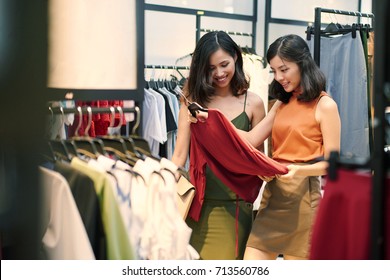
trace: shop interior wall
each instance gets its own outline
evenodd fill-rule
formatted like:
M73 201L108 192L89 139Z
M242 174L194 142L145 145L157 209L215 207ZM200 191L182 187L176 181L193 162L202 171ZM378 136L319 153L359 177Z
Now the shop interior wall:
M196 17L191 15L184 15L146 10L145 15L145 64L158 65L175 65L177 59L192 52L196 43ZM343 0L339 1L331 0L290 0L287 6L285 0L272 0L271 17L313 23L315 7L327 8L350 11L358 11L359 0ZM146 0L145 3L211 11L249 15L253 15L253 0L217 0L213 1L179 0L170 1L166 0ZM251 23L229 19L202 17L201 28L251 33ZM264 56L265 26L265 10L266 0L258 0L256 31L256 53ZM280 36L291 33L305 36L306 26L287 24L269 24L268 45ZM327 14L323 16L323 22L338 22L346 24L357 22L354 17ZM242 46L251 46L250 37L238 36L232 36L237 43ZM361 0L361 12L372 13L372 5L370 0ZM370 23L370 21L365 22L363 18L362 23ZM185 63L189 63L188 59Z
M146 10L145 13L145 64L150 65L175 65L177 59L193 52L196 42L196 16L192 15ZM217 12L226 13L233 13L251 16L253 13L253 0L231 0L199 1L191 0L183 1L145 0L146 4L164 5L168 6ZM201 28L206 29L216 29L235 32L239 32L252 33L252 26L251 22L237 20L217 18L212 18L205 16L201 16ZM239 45L246 46L251 46L251 38L242 36L233 36L235 40ZM181 62L188 65L189 61Z

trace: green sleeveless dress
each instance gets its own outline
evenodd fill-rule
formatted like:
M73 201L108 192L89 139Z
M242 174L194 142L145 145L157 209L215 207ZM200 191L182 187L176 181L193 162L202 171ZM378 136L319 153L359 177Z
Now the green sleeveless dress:
M253 218L253 207L252 203L246 202L241 199L219 179L216 176L207 166L206 169L206 182L205 197L199 221L197 222L189 218L186 221L188 225L193 231L191 236L190 243L197 251L203 260L239 260L243 259L246 243L251 229ZM245 111L245 104L244 107L244 111L231 122L239 129L249 131L250 127L250 121ZM246 104L246 95L244 103Z

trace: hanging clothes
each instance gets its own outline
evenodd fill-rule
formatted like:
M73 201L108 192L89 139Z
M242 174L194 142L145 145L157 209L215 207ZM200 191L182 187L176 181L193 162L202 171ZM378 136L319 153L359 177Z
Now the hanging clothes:
M152 155L159 155L160 145L167 141L167 125L165 105L165 101L162 95L157 93L154 89L149 88L144 90L144 99L142 111L142 122L143 132L142 137L148 141Z
M93 250L76 204L72 195L68 182L60 173L43 167L39 167L39 171L41 178L41 186L43 195L42 208L42 230L43 234L42 241L43 258L51 260L93 260L95 257Z
M98 136L107 135L109 126L111 121L111 117L110 113L100 113L92 115L92 120L91 125L89 131L89 136L94 137ZM98 100L90 102L77 101L75 106L85 107L87 106L101 108L108 108L111 106L119 106L123 108L123 100L111 100L113 101L105 100ZM79 125L80 118L76 113L74 122L68 127L69 138L76 135L76 130ZM85 129L88 125L88 115L84 114L82 118L79 130L77 132L79 136L85 136ZM114 125L117 125L121 117L124 125L126 122L125 114L121 115L116 112L114 120Z
M71 165L88 175L94 182L95 189L98 196L102 213L103 226L106 234L107 246L107 258L111 260L129 260L134 259L133 249L130 242L116 199L116 195L114 191L109 178L105 171L98 168L92 159L87 162L75 157L71 160Z
M320 67L327 79L327 87L326 92L330 94L337 104L339 110L341 122L341 139L340 156L347 157L361 157L366 158L370 156L369 142L368 109L367 72L364 51L361 38L360 33L356 31L356 38L352 38L351 32L346 34L333 37L321 37ZM312 51L314 48L314 34L307 43Z
M95 258L99 260L103 260L107 259L106 252L106 239L103 226L99 202L94 186L94 183L92 179L66 162L56 161L54 164L54 170L61 174L67 180L81 217L95 255Z
M357 170L351 170L340 168L337 171L337 180L332 180L328 179L324 186L324 195L318 209L316 220L313 227L310 255L310 259L315 260L366 260L370 259L370 239L372 199L372 176L371 171ZM390 191L387 190L384 212L386 217L390 217ZM384 236L388 237L390 233L390 223L387 218L384 224ZM385 242L385 259L390 259L390 242ZM386 178L386 186L388 190L390 186L390 178Z

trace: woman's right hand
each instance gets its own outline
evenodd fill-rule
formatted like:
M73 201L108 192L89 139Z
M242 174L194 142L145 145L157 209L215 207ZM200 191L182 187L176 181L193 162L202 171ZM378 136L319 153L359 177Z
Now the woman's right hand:
M262 176L258 175L259 178L264 181L268 183L268 182L272 181L275 177L276 176Z

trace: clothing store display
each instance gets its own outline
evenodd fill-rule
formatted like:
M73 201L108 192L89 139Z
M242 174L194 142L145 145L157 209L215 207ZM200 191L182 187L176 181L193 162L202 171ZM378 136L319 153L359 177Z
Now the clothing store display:
M93 160L91 158L88 163L78 158L72 158L71 165L88 175L94 182L95 189L98 196L102 214L102 220L106 236L107 248L107 258L113 260L129 260L134 259L133 249L129 240L125 225L121 216L120 210L116 200L116 195L111 184L108 176L104 171L97 169L95 165L92 165Z
M53 259L92 259L125 260L137 259L154 260L186 260L199 259L199 253L189 244L192 231L185 222L177 201L179 186L176 179L179 169L174 163L165 158L158 160L147 157L140 159L132 166L123 161L100 155L94 159L83 156L72 158L70 162L57 161L45 164L43 182L43 187L45 192L44 213L44 226L42 230L44 249L42 258ZM79 240L73 243L74 237ZM65 245L68 241L72 243ZM68 214L63 213L64 209Z
M369 96L367 90L367 73L365 57L360 32L356 32L356 38L352 37L351 33L330 37L322 36L321 39L320 67L326 76L327 82L326 92L334 99L338 106L341 122L341 139L340 156L347 157L361 157L365 158L370 156L368 116L368 100ZM314 41L313 37L307 42L312 51L314 47Z
M313 227L312 242L310 250L310 259L315 260L367 260L371 258L370 243L372 213L372 176L370 171L366 170L353 170L339 167L336 172L337 176L335 180L328 179L324 186L324 195L319 207L316 219ZM386 202L384 210L385 217L389 217L390 213L390 191L386 191ZM390 221L386 218L384 222L384 236L389 236L390 232ZM384 253L385 251L384 259L390 259L390 242L385 242ZM390 186L390 178L386 178L386 185L388 190Z
M172 158L174 148L176 142L177 128L179 109L179 100L175 91L180 90L177 86L174 90L169 90L164 86L158 87L156 84L156 87L149 87L144 89L145 99L143 103L143 111L142 122L144 130L143 131L143 137L148 141L151 152L154 156L164 157L168 159Z
M259 209L254 222L247 246L266 251L307 258L309 253L309 245L312 224L315 217L315 212L321 198L320 185L320 178L316 176L309 177L295 176L292 182L284 183L275 178L265 186ZM315 111L320 98L327 96L323 91L317 99L309 102L298 101L296 96L292 95L287 104L281 104L276 113L272 132L273 152L273 159L283 162L293 162L297 164L304 164L323 155L323 143L321 131L315 116Z
M82 117L81 124L80 123L80 116L76 113L74 117L74 122L70 123L68 131L69 137L75 136L77 134L80 136L89 136L94 137L98 136L107 135L109 130L108 129L112 120L114 126L118 125L121 117L124 125L126 122L126 115L129 117L130 114L120 114L116 113L113 121L110 113L100 113L92 115L92 121L89 128L88 135L85 135L85 129L88 125L88 115L84 114ZM108 108L112 106L116 107L117 106L123 107L124 102L121 100L115 100L111 101L107 100L98 100L91 102L85 102L77 101L75 105L76 106L84 107L89 106L99 108ZM78 131L75 130L79 127Z
M133 170L141 175L144 179L147 185L142 197L134 195L132 195L132 203L138 202L139 206L132 206L136 212L134 218L138 221L137 244L137 253L140 259L161 260L188 259L186 260L199 259L199 255L189 243L192 230L188 227L178 211L175 201L176 189L175 167L173 163L168 164L166 159L163 159L159 162L151 158L147 158L144 160L138 160Z
M82 172L73 167L68 162L55 161L53 170L61 174L68 182L79 212L88 235L96 259L106 259L106 243L99 202L97 195L94 188L94 184L92 179Z

